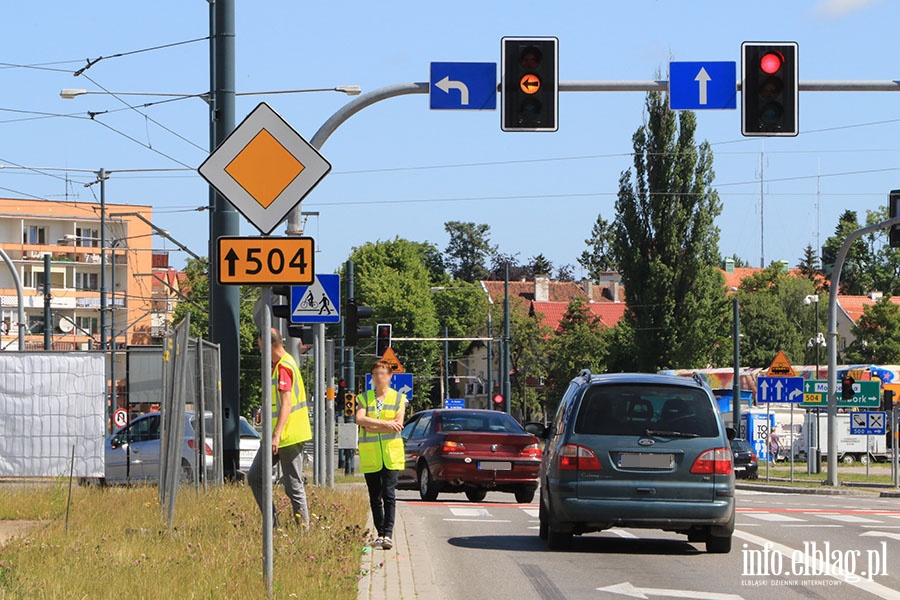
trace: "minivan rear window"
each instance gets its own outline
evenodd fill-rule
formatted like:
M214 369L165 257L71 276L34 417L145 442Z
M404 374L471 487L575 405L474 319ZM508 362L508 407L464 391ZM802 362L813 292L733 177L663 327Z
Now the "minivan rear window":
M647 430L675 432L703 437L717 437L719 433L716 414L709 398L703 390L676 386L636 384L609 384L592 386L584 394L575 423L575 433L607 435L644 435Z

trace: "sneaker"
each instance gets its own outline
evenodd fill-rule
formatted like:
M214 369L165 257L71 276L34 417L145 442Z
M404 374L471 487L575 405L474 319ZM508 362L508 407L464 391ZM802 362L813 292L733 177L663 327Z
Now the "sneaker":
M384 539L385 538L379 537L377 538L376 538L373 544L373 547L383 547Z
M382 549L386 550L390 550L393 546L392 538L388 537L383 537L381 545Z

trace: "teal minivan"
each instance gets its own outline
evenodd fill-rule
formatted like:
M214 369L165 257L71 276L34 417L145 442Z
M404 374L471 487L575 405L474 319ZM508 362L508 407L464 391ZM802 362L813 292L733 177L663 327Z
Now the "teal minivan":
M705 542L708 553L730 553L735 514L733 458L729 444L735 433L724 425L712 392L702 380L650 374L616 374L594 375L585 370L569 384L552 424L528 423L525 429L546 441L540 475L539 533L552 549L564 549L575 535L617 527L662 529L687 535L690 542Z

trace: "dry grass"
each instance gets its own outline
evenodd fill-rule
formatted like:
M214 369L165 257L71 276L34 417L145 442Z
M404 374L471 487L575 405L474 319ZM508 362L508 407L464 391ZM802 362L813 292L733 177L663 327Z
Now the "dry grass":
M44 523L0 550L0 599L11 598L263 598L261 540L261 517L248 487L228 486L199 495L185 488L179 493L174 530L169 531L156 500L156 487L74 489L69 531L64 530L66 486L53 485L38 487L0 487L0 519L40 519ZM335 491L308 486L312 527L305 533L292 524L275 534L275 597L331 600L356 597L360 558L366 535L365 526L368 507L364 489L354 488ZM291 514L284 494L276 487L276 502L283 522Z

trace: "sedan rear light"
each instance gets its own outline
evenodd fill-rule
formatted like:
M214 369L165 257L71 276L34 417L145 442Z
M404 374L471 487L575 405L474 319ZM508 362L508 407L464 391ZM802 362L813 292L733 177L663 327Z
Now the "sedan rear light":
M751 452L751 462L758 462L758 457L756 453L755 452Z
M465 453L465 445L462 443L449 440L445 440L442 445L441 450L443 454L460 455Z
M204 446L205 450L205 454L210 456L213 454L211 446L207 442ZM196 445L194 439L188 439L188 445L191 450L196 450Z
M691 473L700 474L706 474L727 475L733 473L733 458L730 449L724 448L716 448L707 450L700 454L694 462L691 468Z
M567 444L562 447L559 454L559 469L565 471L597 471L601 470L601 465L596 455L593 451L586 447L574 444Z
M532 458L540 459L542 456L542 450L539 444L535 443L524 447L520 454L525 457Z

